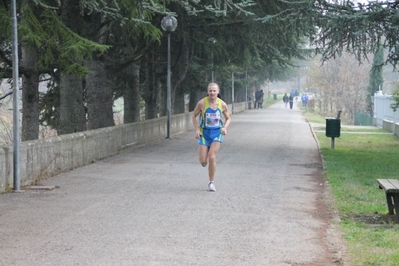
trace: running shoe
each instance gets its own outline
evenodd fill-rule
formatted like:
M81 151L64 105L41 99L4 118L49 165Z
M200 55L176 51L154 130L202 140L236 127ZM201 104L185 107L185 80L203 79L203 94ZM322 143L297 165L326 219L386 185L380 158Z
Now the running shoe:
M213 182L209 182L208 187L209 191L213 192L217 191L216 190L215 186Z

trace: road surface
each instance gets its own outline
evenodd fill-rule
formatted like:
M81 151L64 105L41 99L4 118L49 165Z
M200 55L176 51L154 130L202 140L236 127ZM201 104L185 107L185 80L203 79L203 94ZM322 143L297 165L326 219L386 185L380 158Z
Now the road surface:
M55 265L225 265L304 265L308 266L339 265L344 262L344 250L328 190L328 185L322 175L322 164L312 130L296 106L291 111L280 102L268 108L243 112L232 116L232 122L217 158L216 192L207 192L207 170L198 163L197 146L193 130L153 143L129 150L117 155L43 181L40 185L57 186L53 191L27 191L0 195L0 265L36 266Z

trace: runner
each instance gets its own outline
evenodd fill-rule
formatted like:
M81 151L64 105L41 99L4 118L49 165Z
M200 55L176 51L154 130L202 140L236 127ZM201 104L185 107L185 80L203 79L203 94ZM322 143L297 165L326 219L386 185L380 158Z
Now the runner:
M198 154L200 163L204 168L209 161L208 169L209 179L208 187L209 191L216 191L214 183L216 168L216 156L219 150L224 137L227 133L227 128L231 121L228 109L227 104L218 97L219 91L220 93L219 85L215 83L210 83L208 86L208 96L199 101L196 106L193 113L192 120L195 130L195 138L198 139ZM221 118L222 113L225 119L224 124ZM198 121L196 116L200 115L200 124Z

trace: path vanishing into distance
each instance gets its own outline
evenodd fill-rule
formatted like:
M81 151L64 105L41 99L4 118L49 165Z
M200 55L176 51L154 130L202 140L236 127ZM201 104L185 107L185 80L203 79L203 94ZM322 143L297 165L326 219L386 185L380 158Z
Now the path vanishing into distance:
M207 169L198 164L197 145L193 130L123 152L117 155L51 178L40 184L57 187L49 191L26 190L20 193L0 194L0 265L36 266L73 265L184 265L260 265L275 266L294 265L317 266L342 265L345 261L345 249L337 223L336 212L331 207L333 202L328 184L323 176L323 169L317 143L310 127L296 105L293 110L285 108L281 101L268 108L247 111L232 115L232 121L217 158L217 169L215 181L217 192L207 192Z

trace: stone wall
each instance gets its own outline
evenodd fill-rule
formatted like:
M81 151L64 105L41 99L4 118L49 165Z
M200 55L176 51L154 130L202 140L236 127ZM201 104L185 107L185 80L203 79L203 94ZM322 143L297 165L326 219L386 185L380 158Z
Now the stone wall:
M92 163L96 161L116 154L125 149L132 148L137 145L164 139L167 134L167 117L162 117L141 122L126 124L105 128L69 134L38 140L21 142L20 147L20 182L22 186L35 184L39 181L64 172ZM9 190L13 187L13 145L0 147L0 193ZM185 113L171 116L171 135L183 132L193 128L191 120L192 113ZM234 113L245 111L245 103L235 103L234 108ZM229 111L233 107L229 104Z

